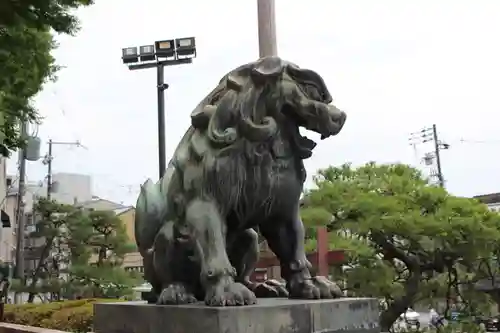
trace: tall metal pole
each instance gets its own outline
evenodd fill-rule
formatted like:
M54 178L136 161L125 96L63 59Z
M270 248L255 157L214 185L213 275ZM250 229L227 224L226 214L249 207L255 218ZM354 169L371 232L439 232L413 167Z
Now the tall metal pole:
M164 174L166 170L166 159L165 126L165 96L164 94L165 90L169 88L168 84L164 82L164 67L169 66L185 64L191 64L196 54L195 50L193 48L193 57L178 58L177 56L173 59L166 60L168 59L160 60L164 57L160 54L156 54L156 62L149 61L142 63L141 62L137 63L143 57L132 59L132 63L127 66L131 70L147 69L156 67L157 73L157 97L158 119L158 153L159 177L161 178ZM131 62L129 61L125 61L127 59L123 58L125 65Z
M164 92L168 87L168 85L164 83L164 65L162 62L158 62L157 67L157 85L158 127L158 142L159 174L159 179L164 175L166 168L166 154L165 131L165 97Z
M259 54L260 58L268 56L277 56L277 45L275 11L275 0L257 0L258 24L259 46Z
M47 193L46 195L48 200L51 200L52 186L52 158L53 158L52 154L53 143L52 139L49 139L48 146L47 166L48 170L47 177Z
M26 163L26 149L19 149L19 183L17 200L16 219L17 229L16 236L17 234L16 245L16 278L23 280L24 278L24 244L25 222L24 206L25 206L24 198L25 192ZM24 139L26 139L28 130L27 123L23 121L21 124L20 136ZM16 296L16 302L20 302L17 298Z
M440 144L438 140L437 128L435 124L433 124L432 127L434 146L436 159L437 171L437 175L440 187L444 187L444 178L442 172L441 166L440 151Z
M277 56L277 39L276 35L275 12L275 0L257 0L258 31L259 49L259 59L268 56ZM264 240L264 243L260 244L260 249L267 248L267 245ZM268 274L273 274L273 273L268 267Z

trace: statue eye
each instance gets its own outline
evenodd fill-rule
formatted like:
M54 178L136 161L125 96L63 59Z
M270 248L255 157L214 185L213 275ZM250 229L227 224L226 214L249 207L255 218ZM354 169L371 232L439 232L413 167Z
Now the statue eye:
M322 94L320 94L318 90L315 86L308 84L307 83L304 87L304 90L308 97L314 100L319 101L323 101Z

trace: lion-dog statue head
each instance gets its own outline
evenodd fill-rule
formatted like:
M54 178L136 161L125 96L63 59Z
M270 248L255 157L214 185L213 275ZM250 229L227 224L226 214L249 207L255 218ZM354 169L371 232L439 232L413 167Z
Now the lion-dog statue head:
M303 158L309 158L315 143L299 134L299 126L320 134L322 139L338 134L341 130L346 120L346 114L331 104L332 98L321 76L312 70L302 69L292 63L284 61L277 57L265 57L255 62L238 67L223 77L218 85L193 112L191 116L193 128L205 130L211 144L222 149L236 144L243 139L248 142L259 143L265 142L273 138L280 129L280 123L288 128L292 135L297 153Z

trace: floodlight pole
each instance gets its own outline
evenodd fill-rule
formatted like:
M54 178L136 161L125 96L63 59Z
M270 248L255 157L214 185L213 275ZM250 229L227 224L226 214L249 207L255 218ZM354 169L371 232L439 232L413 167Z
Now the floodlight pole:
M165 130L165 91L170 86L164 82L164 64L160 62L157 65L157 91L158 125L158 146L159 168L159 179L161 179L166 169L166 153Z
M150 63L146 63L132 64L128 66L130 70L134 70L152 68L156 67L157 71L157 97L158 119L158 153L159 179L163 176L166 170L166 157L165 122L165 96L164 91L170 86L164 82L164 67L167 66L186 64L192 63L192 58L180 58L182 59L166 60L162 60Z

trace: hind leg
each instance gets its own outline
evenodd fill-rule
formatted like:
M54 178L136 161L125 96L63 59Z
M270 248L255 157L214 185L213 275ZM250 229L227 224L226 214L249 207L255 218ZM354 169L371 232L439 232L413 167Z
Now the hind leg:
M258 259L259 254L258 235L256 231L252 229L246 229L233 236L228 239L228 254L231 263L236 270L236 275L235 280L247 286L252 284L250 278L253 272Z
M333 282L324 277L311 277L309 269L310 263L307 261L304 249L304 228L297 210L293 216L281 216L261 226L261 230L269 245L280 261L282 277L286 280L290 298L302 299L333 298L342 297L342 293L339 287Z
M189 249L187 244L182 244L178 242L174 223L167 223L162 228L156 238L154 250L153 261L157 279L161 284L161 291L157 298L156 304L184 304L196 302L195 292L197 279L196 278L199 274L199 269L195 263L189 259ZM158 283L152 287L158 291Z
M288 293L284 285L274 280L268 280L263 283L258 283L252 282L250 278L254 271L259 258L259 244L258 233L253 229L246 229L235 237L232 241L230 248L229 255L231 262L237 271L236 281L242 283L255 293L256 296L260 298L273 297L287 297Z
M207 200L195 199L189 203L186 209L185 219L186 227L190 229L192 234L193 239L196 244L197 255L201 265L201 269L200 280L206 292L205 300L206 304L215 306L236 305L252 304L256 301L255 296L247 287L240 283L235 282L235 270L231 264L226 251L226 226L225 222L222 218L216 204Z
M155 272L153 261L154 253L152 250L144 254L143 255L144 279L150 283L152 287L151 292L143 294L143 300L145 300L150 304L156 303L159 296L162 290L162 285L158 278L157 274Z

